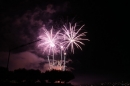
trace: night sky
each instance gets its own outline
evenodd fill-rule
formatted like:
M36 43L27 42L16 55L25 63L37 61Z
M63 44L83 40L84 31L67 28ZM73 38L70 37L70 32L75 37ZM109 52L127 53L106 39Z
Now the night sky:
M128 3L124 1L105 1L83 0L78 1L70 0L72 1L62 0L58 0L54 1L50 0L1 0L0 3L0 60L0 66L6 67L7 63L8 51L13 49L21 45L37 40L38 33L40 28L45 24L48 28L52 26L57 27L62 24L61 21L64 22L68 21L72 22L76 22L80 25L85 24L84 30L88 32L86 37L91 41L84 41L85 46L81 46L84 50L76 49L74 54L68 53L67 57L73 61L68 64L69 67L72 67L76 78L71 82L76 83L76 82L81 83L92 83L108 81L130 81L129 75L130 77L130 68L129 66L130 64L129 45L128 40L129 42L128 11ZM32 69L39 69L44 72L47 68L46 58L44 54L43 56L37 47L36 48L37 43L33 43L31 44L11 51L9 69L12 70L20 68Z

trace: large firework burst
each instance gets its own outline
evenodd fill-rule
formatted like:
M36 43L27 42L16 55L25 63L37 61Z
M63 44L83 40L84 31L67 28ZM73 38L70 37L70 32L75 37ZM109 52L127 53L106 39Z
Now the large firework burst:
M55 34L52 26L51 30L47 30L46 28L43 28L44 34L40 34L39 39L41 39L40 44L39 43L38 47L42 47L43 48L43 52L47 52L49 56L50 53L55 53L56 52L58 47L57 46L59 45L60 41L59 42L60 36L60 31L57 31Z
M69 27L67 29L67 26L63 25L63 28L62 28L64 32L63 36L64 34L64 41L61 43L66 47L65 50L69 48L70 45L71 49L71 52L74 53L74 45L76 45L76 47L81 49L82 50L81 46L80 45L80 44L85 45L82 41L83 40L88 40L89 42L89 39L82 38L87 35L85 34L88 32L84 32L80 33L81 29L85 26L83 25L79 28L78 29L76 28L77 24L75 23L73 27L71 23L69 23Z

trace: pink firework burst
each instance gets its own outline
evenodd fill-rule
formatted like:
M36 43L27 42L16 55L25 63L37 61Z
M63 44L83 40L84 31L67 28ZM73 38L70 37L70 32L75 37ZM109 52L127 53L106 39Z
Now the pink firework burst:
M70 45L71 51L73 54L74 52L74 44L78 49L79 47L82 51L82 49L80 45L81 44L82 45L86 45L81 41L84 40L88 40L89 42L89 39L82 38L87 35L85 34L88 32L81 32L81 29L85 26L83 25L79 28L77 30L76 25L77 27L76 22L73 27L71 23L69 23L69 28L66 27L68 26L63 25L63 28L62 28L64 32L63 36L64 34L64 41L61 43L66 47L65 50L69 48Z
M46 30L48 29L43 28L44 33L39 36L39 37L41 40L40 45L39 43L38 47L42 47L43 48L43 52L47 52L48 54L49 55L52 51L52 53L56 53L57 51L58 46L57 48L58 44L59 46L60 41L59 41L61 37L60 36L60 31L58 31L54 33L53 31L53 27L52 26L51 30Z

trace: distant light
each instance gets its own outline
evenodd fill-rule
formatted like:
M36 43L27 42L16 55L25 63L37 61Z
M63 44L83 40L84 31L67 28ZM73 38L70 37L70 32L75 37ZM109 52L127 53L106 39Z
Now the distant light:
M63 54L66 55L66 53Z
M61 46L61 49L63 49L63 46Z
M71 38L70 43L72 43L76 40L72 39Z
M54 43L50 43L50 46L53 47L55 46Z

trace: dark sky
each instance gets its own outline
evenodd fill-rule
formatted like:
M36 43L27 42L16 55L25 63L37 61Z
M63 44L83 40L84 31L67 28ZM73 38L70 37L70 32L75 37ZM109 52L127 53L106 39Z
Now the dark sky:
M82 45L83 51L76 49L75 54L68 54L68 58L72 59L72 63L67 65L74 68L73 72L75 73L77 77L88 80L87 83L92 82L97 82L101 80L116 80L117 78L120 80L129 80L128 76L130 76L130 71L129 67L130 63L129 47L128 43L129 39L128 14L128 3L125 1L106 1L82 0L78 1L70 0L72 1L62 0L53 1L47 0L20 0L22 1L14 0L1 0L0 3L0 41L0 66L6 66L7 62L7 58L9 49L12 49L23 44L28 43L37 39L39 29L45 24L48 28L52 25L56 25L60 22L60 18L64 22L68 21L77 22L82 25L85 24L85 29L88 33L87 32L87 37L91 41L85 41L85 46ZM43 71L47 68L45 61L45 56L40 55L41 51L37 52L36 43L18 49L13 51L11 54L10 66L8 67L12 70L19 68L25 68L29 69L30 68L39 69ZM82 81L83 84L87 81ZM75 81L79 79L77 78Z

